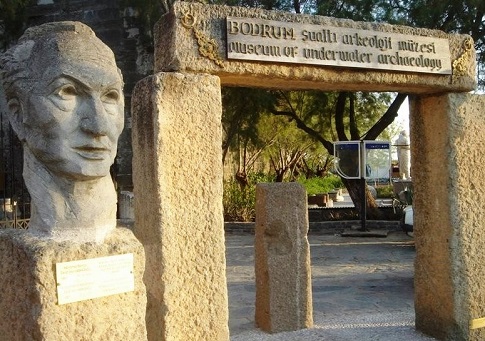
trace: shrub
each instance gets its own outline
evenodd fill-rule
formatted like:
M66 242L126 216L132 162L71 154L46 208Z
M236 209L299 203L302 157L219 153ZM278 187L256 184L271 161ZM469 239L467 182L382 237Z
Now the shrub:
M330 175L325 177L315 177L307 179L302 178L297 181L302 184L305 188L308 195L313 195L323 193L327 193L336 189L343 188L344 186L339 176L334 175Z
M262 182L271 182L275 180L271 177L260 173L250 173L248 176L249 185L242 189L239 183L233 178L224 182L223 202L224 210L224 221L241 221L245 222L254 221L255 217L255 200L256 184Z
M385 186L376 186L375 188L377 192L377 197L380 198L393 198L394 196L393 186L392 185L389 185Z
M250 173L248 176L249 184L243 190L237 181L233 178L224 182L223 207L224 205L224 221L240 221L247 222L255 220L255 200L256 184L263 182L274 182L274 177L260 173ZM316 177L308 179L299 179L298 182L302 184L306 189L309 195L323 193L327 193L336 189L344 187L340 177L333 175L323 177Z

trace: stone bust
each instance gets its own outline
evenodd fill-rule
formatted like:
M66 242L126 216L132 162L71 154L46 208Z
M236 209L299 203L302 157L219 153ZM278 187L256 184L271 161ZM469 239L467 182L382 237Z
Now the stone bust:
M102 243L104 239L116 226L116 192L109 172L117 151L117 142L124 125L124 104L122 75L116 65L113 52L98 38L90 28L80 22L56 22L29 28L15 45L0 57L0 70L10 123L23 144L24 156L23 176L31 197L31 217L29 232L59 241L91 242Z
M399 135L398 139L396 141L397 149L397 153L399 165L399 172L402 179L410 178L411 176L410 172L411 172L410 148L410 141L408 133L406 130L402 130Z

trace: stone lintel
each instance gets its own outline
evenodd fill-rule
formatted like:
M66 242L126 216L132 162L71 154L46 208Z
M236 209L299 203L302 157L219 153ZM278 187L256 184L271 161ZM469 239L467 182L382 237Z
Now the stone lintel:
M229 340L227 286L225 272L225 252L222 199L222 136L221 119L222 109L219 77L203 74L159 73L144 79L136 85L132 99L133 127L133 172L135 211L135 234L144 245L147 259L147 268L144 277L148 295L147 326L149 340L202 340L225 341Z
M316 89L328 91L394 91L418 94L444 92L466 92L474 89L476 84L475 51L472 44L467 53L464 46L470 39L468 35L447 34L441 31L385 24L358 22L348 20L257 9L183 2L176 2L171 12L162 17L155 27L155 71L175 71L213 74L220 77L222 85L285 89ZM446 75L371 69L271 62L231 60L227 59L226 34L226 17L254 18L284 22L318 25L328 27L364 30L367 35L389 33L415 36L417 41L421 37L431 37L448 39L451 62L458 64L453 67L453 75ZM268 44L268 39L261 38L261 43ZM399 52L394 49L392 53Z
M142 341L147 340L145 319L146 305L146 291L142 280L145 266L145 257L142 245L135 237L131 231L125 228L117 228L107 236L103 244L88 243L82 244L75 244L68 241L58 242L45 238L39 238L24 230L9 229L0 231L0 287L2 291L0 297L0 335L2 340L43 340L47 341L70 340L91 340L95 341L116 340L131 340ZM56 263L84 260L123 254L133 254L133 267L135 283L134 291L59 305L57 296Z
M256 325L263 330L272 333L296 330L313 327L313 317L311 279L310 250L307 237L308 229L308 218L305 189L299 183L274 183L270 184L258 184L256 191L255 267L256 283L256 310L255 315Z
M485 234L483 233L485 217L485 174L483 170L485 159L483 148L485 141L483 130L485 119L483 112L485 105L485 96L465 94L450 94L424 97L411 101L411 148L413 160L414 206L414 234L416 242L415 279L415 304L417 329L440 340L477 341L485 339L485 328L470 328L478 326L485 316L485 252Z

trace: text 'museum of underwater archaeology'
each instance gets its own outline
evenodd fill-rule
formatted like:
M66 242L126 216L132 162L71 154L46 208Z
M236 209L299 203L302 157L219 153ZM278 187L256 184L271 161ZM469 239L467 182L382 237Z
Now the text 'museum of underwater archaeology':
M250 60L351 67L440 74L451 74L451 60L448 39L440 38L354 29L350 28L294 23L248 18L227 17L227 51L229 59Z

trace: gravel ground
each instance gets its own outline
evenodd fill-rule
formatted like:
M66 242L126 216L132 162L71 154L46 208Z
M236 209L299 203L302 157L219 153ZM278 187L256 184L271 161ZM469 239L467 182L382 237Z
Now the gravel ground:
M309 241L311 246L314 325L311 329L273 334L269 334L262 332L254 326L254 302L255 298L254 275L254 235L226 235L227 276L228 281L231 341L267 341L297 341L301 340L334 341L358 340L363 341L416 341L435 340L416 331L414 325L414 298L413 283L415 250L413 240L401 232L390 232L387 238L362 238L342 237L338 235L309 235Z
M356 313L349 316L327 318L322 314L315 312L314 316L315 322L314 328L292 332L286 332L275 334L267 334L255 329L246 331L236 335L231 335L231 341L301 341L305 340L312 341L397 341L401 340L412 341L426 341L435 340L416 331L414 327L414 313L400 313L388 314L388 313L360 315Z

